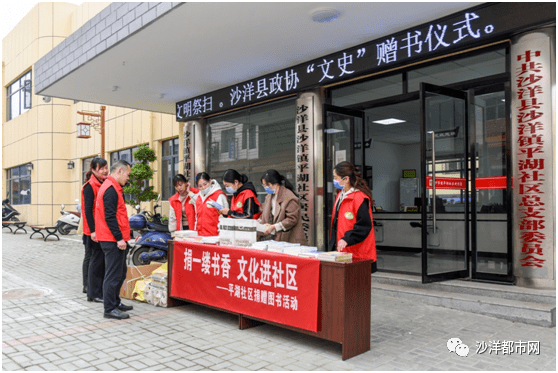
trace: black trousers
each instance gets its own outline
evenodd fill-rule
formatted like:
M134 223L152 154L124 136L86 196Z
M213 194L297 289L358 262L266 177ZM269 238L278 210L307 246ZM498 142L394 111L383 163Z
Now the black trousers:
M88 236L88 241L87 243L90 247L90 255L88 275L88 283L87 296L90 298L103 298L103 284L105 272L105 258L104 253L99 243L94 241Z
M103 284L103 289L104 311L107 313L115 309L121 302L119 295L122 286L126 278L126 273L127 269L126 262L126 256L127 250L120 250L117 246L117 242L100 242L100 245L104 253L105 265L105 274Z
M90 237L84 234L83 236L83 240L85 251L84 259L83 262L82 266L83 284L84 287L88 286L88 276L90 264L90 261L92 253L91 248L89 242L91 241Z

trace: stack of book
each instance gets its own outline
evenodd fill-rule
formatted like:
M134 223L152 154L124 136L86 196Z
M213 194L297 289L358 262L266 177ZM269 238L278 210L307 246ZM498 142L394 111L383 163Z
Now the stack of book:
M298 254L299 257L311 258L318 259L318 257L321 252L315 251L317 252L303 252Z
M251 248L254 249L258 250L267 251L268 249L268 244L264 242L256 242L251 245Z
M219 243L219 236L206 236L201 239L201 243L209 244L213 244L215 245Z
M330 251L332 252L323 252L319 253L318 258L319 259L325 261L346 262L348 262L352 261L352 253L340 252L334 251Z
M175 231L174 234L174 239L177 241L186 241L186 239L190 237L197 236L197 232L195 231L189 230L186 230L182 231Z

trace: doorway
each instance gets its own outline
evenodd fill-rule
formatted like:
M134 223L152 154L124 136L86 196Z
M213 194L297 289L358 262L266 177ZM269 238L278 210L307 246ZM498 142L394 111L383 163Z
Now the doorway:
M497 49L450 61L331 89L327 94L337 113L341 108L354 110L353 115L364 112L363 149L364 167L375 201L373 216L378 258L377 270L418 275L426 282L465 277L485 281L514 282L512 257L511 220L510 144L508 139L510 111L509 107L510 75L506 71L507 50ZM329 160L333 159L333 148L327 145L323 155ZM326 208L324 215L328 229L332 213ZM328 163L323 173L331 173L332 165ZM330 135L324 133L325 143Z

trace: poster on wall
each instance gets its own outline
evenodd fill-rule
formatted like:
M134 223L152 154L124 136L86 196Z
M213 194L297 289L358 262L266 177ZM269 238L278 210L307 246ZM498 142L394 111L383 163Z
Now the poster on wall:
M341 162L346 161L346 150L339 150L335 152L335 165L339 164Z

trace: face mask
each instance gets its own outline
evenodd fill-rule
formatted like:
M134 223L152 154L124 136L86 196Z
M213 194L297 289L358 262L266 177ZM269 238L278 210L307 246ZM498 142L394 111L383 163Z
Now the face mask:
M269 194L274 194L275 192L274 190L267 186L263 188L265 189L264 190Z
M226 187L227 194L228 193L232 194L236 193L237 190L232 187Z
M341 186L339 183L339 181L335 180L333 180L333 184L335 188L339 189L343 189L344 187L345 186Z
M205 196L209 193L210 189L210 187L207 187L207 188L200 190L200 193L204 196Z

